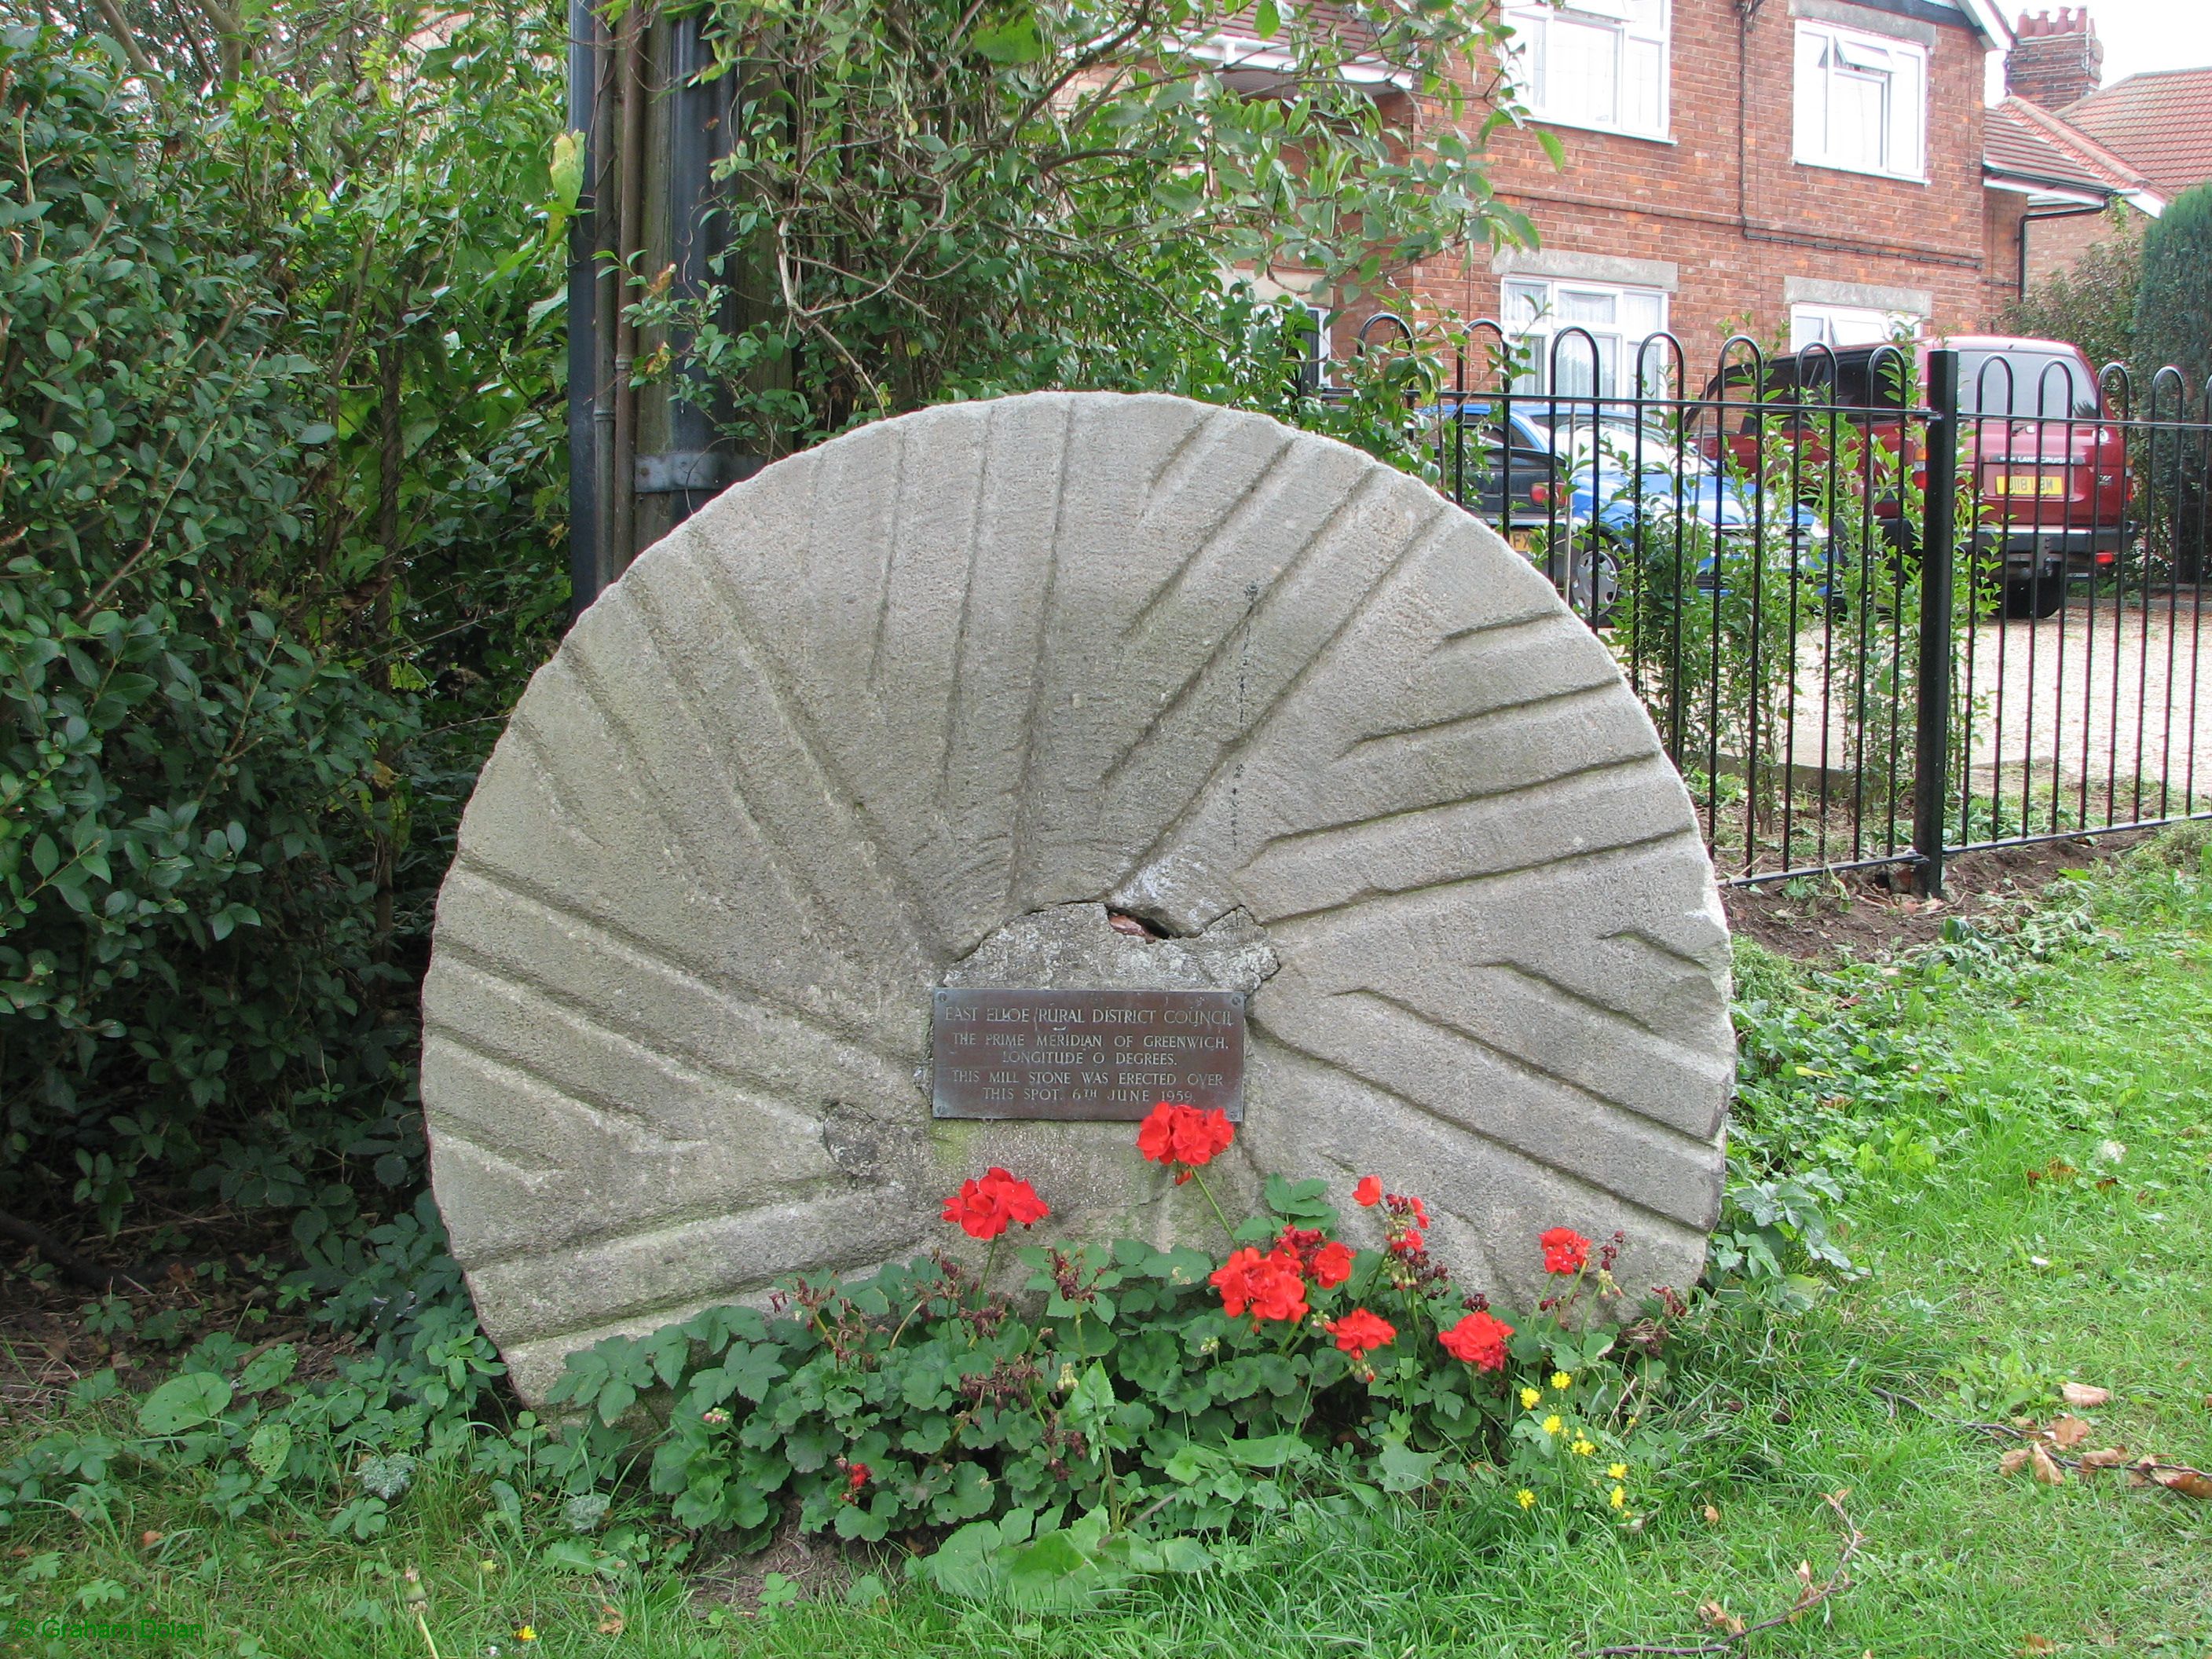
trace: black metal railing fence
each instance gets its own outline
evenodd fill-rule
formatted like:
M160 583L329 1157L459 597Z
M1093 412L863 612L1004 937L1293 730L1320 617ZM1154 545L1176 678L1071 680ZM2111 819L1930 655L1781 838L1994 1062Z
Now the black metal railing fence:
M1722 875L1739 884L1856 868L1901 867L1937 888L1946 854L2212 816L2197 791L2199 745L2212 793L2212 690L2199 612L2212 443L2207 403L2169 369L2154 377L2141 405L2124 367L2092 377L2075 356L1978 341L1937 348L1911 341L1770 356L1747 337L1730 338L1701 384L1672 335L1630 344L1583 325L1561 327L1535 349L1485 321L1452 354L1453 380L1418 407L1418 431L1437 485L1534 562L1610 645L1689 787ZM1402 319L1383 313L1360 331L1364 349L1412 335Z

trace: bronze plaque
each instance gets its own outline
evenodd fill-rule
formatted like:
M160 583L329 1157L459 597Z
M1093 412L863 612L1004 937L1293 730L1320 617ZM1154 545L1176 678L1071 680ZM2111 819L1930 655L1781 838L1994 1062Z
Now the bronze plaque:
M933 1014L933 1115L946 1118L1139 1121L1162 1101L1223 1109L1232 1121L1241 1121L1246 997L1235 991L1115 990L1054 991L975 988L936 990Z

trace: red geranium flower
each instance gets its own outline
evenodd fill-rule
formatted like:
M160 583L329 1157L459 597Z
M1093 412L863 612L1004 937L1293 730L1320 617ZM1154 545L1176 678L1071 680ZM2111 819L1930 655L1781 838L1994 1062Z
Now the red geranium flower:
M1487 1372L1504 1369L1507 1358L1505 1341L1515 1328L1485 1311L1468 1313L1452 1328L1439 1334L1439 1341L1453 1356Z
M1328 1239L1322 1231L1285 1227L1279 1237L1275 1248L1296 1259L1302 1273L1322 1288L1333 1288L1350 1277L1354 1260L1353 1253L1346 1245Z
M1310 1270L1314 1281L1322 1288L1332 1288L1345 1282L1351 1275L1354 1261L1354 1253L1340 1242L1330 1241L1319 1248L1312 1255Z
M1336 1347L1355 1358L1391 1343L1397 1334L1394 1326L1364 1308L1357 1308L1334 1321L1325 1322L1323 1328L1334 1339Z
M1231 1317L1240 1317L1249 1310L1256 1320L1296 1321L1308 1313L1304 1276L1296 1255L1279 1246L1264 1256L1250 1247L1237 1249L1209 1279L1222 1294L1224 1311Z
M1372 1207L1382 1200L1383 1190L1378 1176L1370 1175L1361 1178L1355 1186L1353 1195L1356 1202L1362 1207Z
M1012 1223L1027 1227L1048 1217L1050 1212L1029 1182L1013 1177L1007 1170L994 1166L981 1178L967 1180L956 1194L947 1200L941 1218L957 1224L971 1237L984 1241L998 1239Z
M1540 1235L1539 1242L1542 1249L1546 1273L1557 1275L1572 1274L1580 1272L1587 1259L1592 1242L1567 1227L1560 1226L1551 1229Z
M1236 1129L1221 1109L1203 1110L1184 1104L1160 1101L1140 1125L1137 1141L1141 1155L1147 1160L1176 1166L1176 1185L1188 1180L1191 1170L1206 1164L1232 1143Z

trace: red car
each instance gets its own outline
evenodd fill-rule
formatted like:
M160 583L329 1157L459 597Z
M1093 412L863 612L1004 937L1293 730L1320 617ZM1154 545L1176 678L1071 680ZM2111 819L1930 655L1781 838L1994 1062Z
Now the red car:
M2048 617L2063 605L2067 573L2112 564L2138 532L2129 515L2133 490L2124 437L2104 399L2095 372L2078 349L2064 342L1989 336L1966 336L1898 345L1814 349L1769 361L1759 403L1750 397L1751 368L1732 368L1706 387L1705 453L1716 458L1723 440L1736 463L1749 468L1758 463L1759 416L1781 416L1797 446L1799 480L1808 489L1826 489L1825 436L1832 417L1820 412L1790 413L1791 394L1802 392L1803 403L1844 410L1840 417L1894 453L1905 422L1881 410L1903 406L1899 372L1905 350L1916 354L1918 387L1925 389L1929 351L1945 346L1960 353L1960 404L1966 438L1960 469L1972 490L1984 549L2002 551L2007 609L2011 614ZM1897 501L1889 496L1872 504L1896 542L1910 546L1910 530L1900 531ZM1924 482L1924 458L1913 454L1915 480Z

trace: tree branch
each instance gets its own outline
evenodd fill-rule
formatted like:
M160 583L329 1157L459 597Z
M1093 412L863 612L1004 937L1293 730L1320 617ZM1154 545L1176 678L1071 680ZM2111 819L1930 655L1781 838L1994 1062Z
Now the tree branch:
M119 1280L134 1284L122 1270L106 1268L76 1252L44 1228L0 1211L0 1233L34 1249L65 1278L88 1289L106 1292Z
M117 0L95 0L95 3L111 33L121 48L136 74L151 84L161 78L141 46Z

